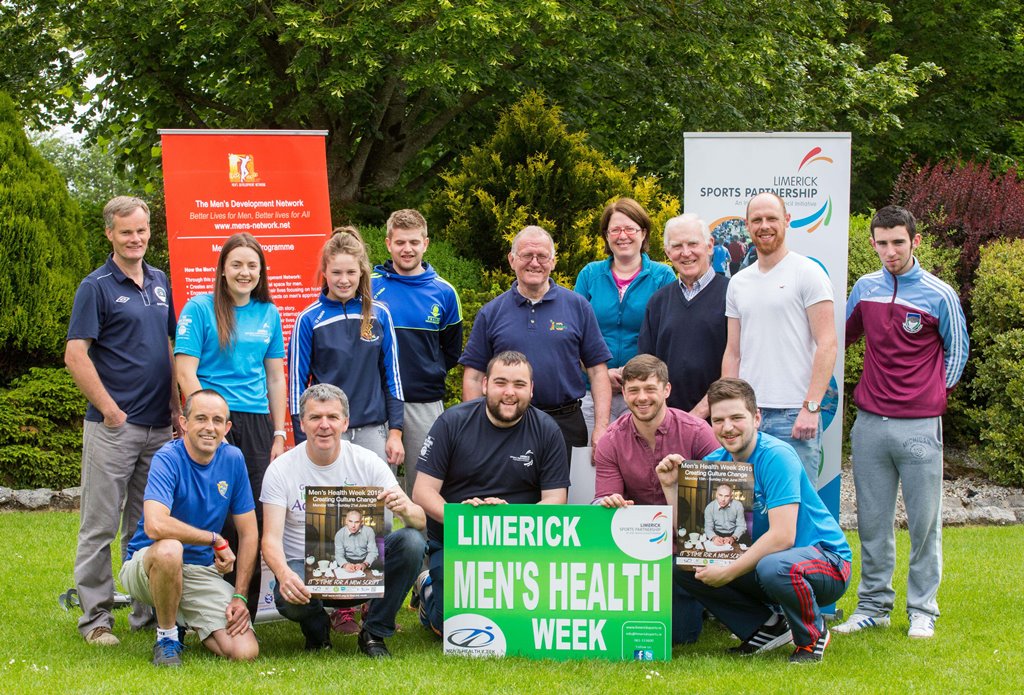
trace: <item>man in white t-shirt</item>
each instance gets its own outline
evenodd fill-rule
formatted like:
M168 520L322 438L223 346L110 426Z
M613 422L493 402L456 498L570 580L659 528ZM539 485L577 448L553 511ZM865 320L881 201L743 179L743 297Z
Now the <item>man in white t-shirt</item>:
M370 486L384 488L378 499L384 499L387 511L400 517L406 526L385 536L384 567L385 596L370 601L358 640L359 650L370 657L390 657L383 639L395 633L395 617L421 568L426 543L420 532L424 529L426 517L422 508L411 501L398 484L388 465L371 451L343 440L341 436L348 427L349 403L342 390L330 384L317 384L307 388L300 398L300 422L307 441L275 459L267 470L260 499L264 506L263 556L277 580L274 589L275 606L282 617L299 622L309 651L330 648L330 620L324 606L347 607L359 604L361 600L323 600L312 598L303 581L305 546L305 514L304 489L308 486Z
M826 272L817 262L787 249L785 236L790 217L781 198L772 193L762 193L751 199L747 207L747 228L758 254L757 262L735 274L728 286L726 301L728 336L722 366L722 377L738 377L750 383L757 395L757 404L762 414L761 430L791 444L797 452L812 483L816 487L821 459L821 402L827 390L837 356L837 341L833 311L833 289Z

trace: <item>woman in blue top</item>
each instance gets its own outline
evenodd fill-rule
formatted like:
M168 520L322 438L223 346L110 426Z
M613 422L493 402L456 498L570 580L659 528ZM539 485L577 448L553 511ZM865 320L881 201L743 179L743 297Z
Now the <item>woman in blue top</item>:
M228 442L240 448L245 458L254 500L259 500L264 474L271 460L283 452L285 443L286 391L283 361L284 351L280 315L270 296L264 255L259 243L250 233L238 233L226 239L219 256L213 293L196 296L187 302L180 315L174 351L176 375L182 394L186 396L202 388L214 389L224 397L230 409L231 428L226 437ZM260 563L257 557L247 599L251 616L259 606ZM222 535L237 549L237 537L229 520ZM260 536L262 532L262 506L257 504L256 512Z
M298 425L299 399L305 388L312 383L330 383L342 389L349 399L349 425L345 438L374 452L394 467L405 458L402 437L404 414L402 385L398 363L398 346L387 305L372 300L370 262L359 232L354 227L339 227L323 248L319 270L322 281L322 293L317 300L298 315L289 345L289 398L297 442L302 438Z
M586 265L577 277L575 291L586 297L593 307L601 332L613 357L608 363L608 372L613 394L611 417L612 422L627 410L621 391L621 367L637 353L637 342L647 303L654 291L676 280L674 271L666 265L652 261L648 255L651 220L644 208L632 198L620 198L606 206L601 217L600 228L608 258ZM582 408L588 429L592 431L594 422L592 398L589 389L583 400Z

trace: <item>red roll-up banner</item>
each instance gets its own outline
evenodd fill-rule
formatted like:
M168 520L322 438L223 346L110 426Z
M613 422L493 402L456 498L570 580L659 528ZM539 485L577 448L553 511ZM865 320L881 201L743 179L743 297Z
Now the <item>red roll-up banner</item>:
M266 258L270 291L281 315L286 345L297 314L320 293L316 280L319 250L332 229L326 171L325 131L160 130L161 135L171 280L176 309L179 313L187 300L198 294L212 292L218 255L224 240L238 232L249 232L259 240Z

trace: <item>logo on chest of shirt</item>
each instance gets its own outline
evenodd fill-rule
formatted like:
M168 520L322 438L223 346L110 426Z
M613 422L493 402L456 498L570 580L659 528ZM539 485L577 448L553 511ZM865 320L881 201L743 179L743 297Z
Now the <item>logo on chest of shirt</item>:
M167 297L166 289L161 286L154 287L154 293L157 298L160 302L166 303Z
M437 325L440 323L440 309L439 305L435 303L432 307L430 312L426 318L426 322Z
M129 301L130 297L122 295L118 297L115 301L117 302L115 303L125 303Z
M551 320L550 323L550 331L562 331L566 330L566 326L563 322Z
M922 317L920 313L916 313L908 312L902 326L905 331L912 334L919 332L922 327Z
M529 450L523 454L516 456L510 456L510 460L516 463L521 463L525 469L526 468L533 466L534 460L534 451Z
M261 342L265 344L269 344L271 337L270 325L269 322L264 322L262 326L258 330L245 332L246 337L255 341L256 342Z
M217 483L217 489L219 493L223 498L227 499L228 485L226 481L222 480Z

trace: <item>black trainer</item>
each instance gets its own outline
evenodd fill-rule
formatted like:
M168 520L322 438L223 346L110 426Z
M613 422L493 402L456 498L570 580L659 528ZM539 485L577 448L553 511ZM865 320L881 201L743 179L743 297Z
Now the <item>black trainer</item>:
M371 634L366 629L362 629L359 633L358 638L358 646L360 651L366 655L373 658L389 658L391 655L384 641L384 639Z
M785 619L780 616L774 625L763 625L750 637L739 645L730 649L731 654L750 655L768 651L792 642L792 633Z
M830 632L827 626L813 645L803 646L798 646L794 652L790 657L789 662L795 664L816 663L822 661L824 652L830 641Z

